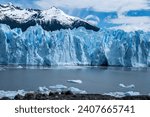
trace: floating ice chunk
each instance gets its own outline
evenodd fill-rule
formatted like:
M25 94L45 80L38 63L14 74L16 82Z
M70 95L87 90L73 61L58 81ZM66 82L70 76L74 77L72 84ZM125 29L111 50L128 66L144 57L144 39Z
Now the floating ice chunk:
M67 89L67 86L63 85L56 85L54 86L49 86L49 88L55 91L60 92L63 90Z
M18 90L17 93L18 94L23 96L28 92L23 90Z
M135 85L133 84L129 85L119 84L120 87L125 88L135 88Z
M144 64L140 63L136 63L135 62L134 67L140 68L141 66L141 68L146 67L148 67Z
M62 70L66 69L70 70L79 69L83 69L81 70L86 69L87 69L87 66L76 66L76 64L74 64L68 63L68 65L66 64L61 63L64 65L55 67L51 66L53 67L48 67L48 69L58 69L59 70L64 69ZM71 65L70 66L70 64L71 64ZM73 65L75 66L72 66Z
M4 71L5 69L4 68L0 68L0 71Z
M44 86L45 87L39 87L38 90L40 92L45 92L50 90L48 88Z
M50 91L47 87L43 86L45 87L40 87L38 88L38 92L39 92L43 94L49 94L49 90Z
M16 67L19 69L20 69L24 68L21 66Z
M104 93L104 95L108 95L116 97L120 97L131 96L136 96L141 94L138 92L129 91L127 92L116 92Z
M62 89L57 89L55 90L59 93L62 92Z
M0 90L0 98L4 97L8 97L8 98L12 99L18 94L24 96L27 92L23 90L13 91L6 91Z
M87 92L83 90L77 89L79 88L71 87L69 88L68 89L68 90L76 94L86 94Z
M108 95L116 97L124 97L125 96L123 92L111 92L107 93L104 93L104 95Z
M82 81L80 80L67 80L67 82L71 83L82 84Z
M49 86L50 89L67 89L67 86L63 85L57 85L53 86Z
M125 96L136 96L141 94L138 92L129 91L125 93Z
M87 69L87 67L83 66L85 67L81 66L64 66L65 69Z

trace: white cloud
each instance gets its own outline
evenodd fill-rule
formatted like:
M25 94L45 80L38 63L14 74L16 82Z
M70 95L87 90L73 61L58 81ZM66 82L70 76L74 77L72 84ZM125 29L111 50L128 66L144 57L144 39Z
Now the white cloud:
M150 17L129 17L124 15L127 11L134 10L150 9L150 0L39 0L35 2L35 4L43 9L46 9L50 7L50 6L54 6L71 10L73 9L90 8L96 11L101 12L117 12L118 16L118 18L112 19L108 17L105 21L111 23L115 24L119 24L119 26L113 27L111 28L114 29L121 29L127 31L127 32L132 31L139 30L150 31ZM85 19L89 21L91 23L95 25L97 25L98 21L97 18L93 19L91 19L95 17L91 16L87 16Z
M118 11L122 13L123 12L131 10L145 9L149 9L150 8L148 4L149 2L150 4L149 0L39 0L34 3L44 9L47 8L49 8L51 6L62 7L75 9L73 8L91 8L97 11L108 12L117 11L118 13Z
M89 15L84 18L84 19L88 20L91 19L95 19L96 21L100 21L99 17L98 17L94 15Z
M94 25L98 25L100 21L99 17L98 17L94 15L89 15L84 18L84 19L90 23Z
M125 16L120 18L114 19L110 19L110 22L116 24L140 24L138 25L142 24L146 24L150 23L150 17L142 16L144 17L133 17Z
M140 30L147 32L150 32L150 24L145 25L146 24L141 25L123 25L109 28L111 29L118 30L118 29L123 30L127 32L130 32Z
M147 16L143 17L145 16L141 17L131 17L125 16L127 17L116 18L118 19L110 19L110 21L108 22L115 24L119 24L119 26L112 27L111 29L121 29L127 32L133 31L137 30L150 31L150 17L145 17Z

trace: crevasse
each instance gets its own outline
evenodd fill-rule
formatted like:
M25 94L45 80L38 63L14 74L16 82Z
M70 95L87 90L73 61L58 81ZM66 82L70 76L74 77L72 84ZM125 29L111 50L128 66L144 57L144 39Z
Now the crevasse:
M145 66L150 66L150 32L137 31L128 33L120 30L115 31L111 30L101 30L97 32L85 29L81 27L81 28L70 30L69 29L65 30L59 30L51 32L43 30L41 26L37 25L29 28L24 32L18 28L12 29L8 26L0 23L0 64L4 64L7 65L11 64L28 65L44 65L48 66L55 65L95 65L99 66L99 65L122 66L130 66L134 67Z

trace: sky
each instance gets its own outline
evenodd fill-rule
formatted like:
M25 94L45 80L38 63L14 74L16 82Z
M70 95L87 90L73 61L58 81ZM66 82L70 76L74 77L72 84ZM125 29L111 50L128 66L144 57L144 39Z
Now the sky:
M57 7L64 11L65 13L82 18L86 20L94 25L98 26L101 28L120 29L124 30L128 32L137 30L150 31L150 0L0 0L0 3L3 4L10 2L18 6L25 8L45 9L47 9L53 6Z

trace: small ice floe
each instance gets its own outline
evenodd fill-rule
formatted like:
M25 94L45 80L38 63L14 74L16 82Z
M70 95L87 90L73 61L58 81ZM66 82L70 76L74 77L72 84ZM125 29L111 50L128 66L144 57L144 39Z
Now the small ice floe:
M141 63L137 63L133 65L134 67L139 68L148 67L144 64Z
M0 98L4 97L8 97L8 98L12 99L18 94L24 96L27 92L23 90L13 91L6 91L0 90Z
M56 85L54 86L49 86L49 88L53 91L61 92L62 91L67 89L67 86L63 85Z
M4 71L5 69L4 68L0 68L0 71Z
M120 97L131 96L137 96L141 94L138 92L129 91L127 92L116 92L104 93L104 95L108 95L116 97Z
M82 81L80 80L67 80L67 82L72 83L78 84L82 84Z
M125 93L125 96L137 96L141 94L138 92L129 91Z
M22 69L24 67L20 66L17 66L18 69Z
M58 66L56 67L51 66L53 67L50 67L50 69L64 70L84 70L88 68L88 66L79 66L75 63L69 62L70 63L65 64L67 63L58 63ZM85 62L85 63L82 64L89 64ZM59 65L60 65L60 66L59 67ZM71 66L72 65L74 66Z
M119 84L120 87L125 88L135 88L135 85L133 84L129 85Z
M50 90L48 88L44 86L45 87L40 87L38 88L38 92L43 93L44 93L48 94Z
M79 66L72 66L66 65L61 68L66 69L83 69L83 67ZM73 63L72 62L72 64L73 64Z
M50 89L67 89L67 86L63 85L57 85L53 86L49 86Z
M67 89L73 93L78 94L87 94L87 92L83 90L77 89L79 88L71 87Z

